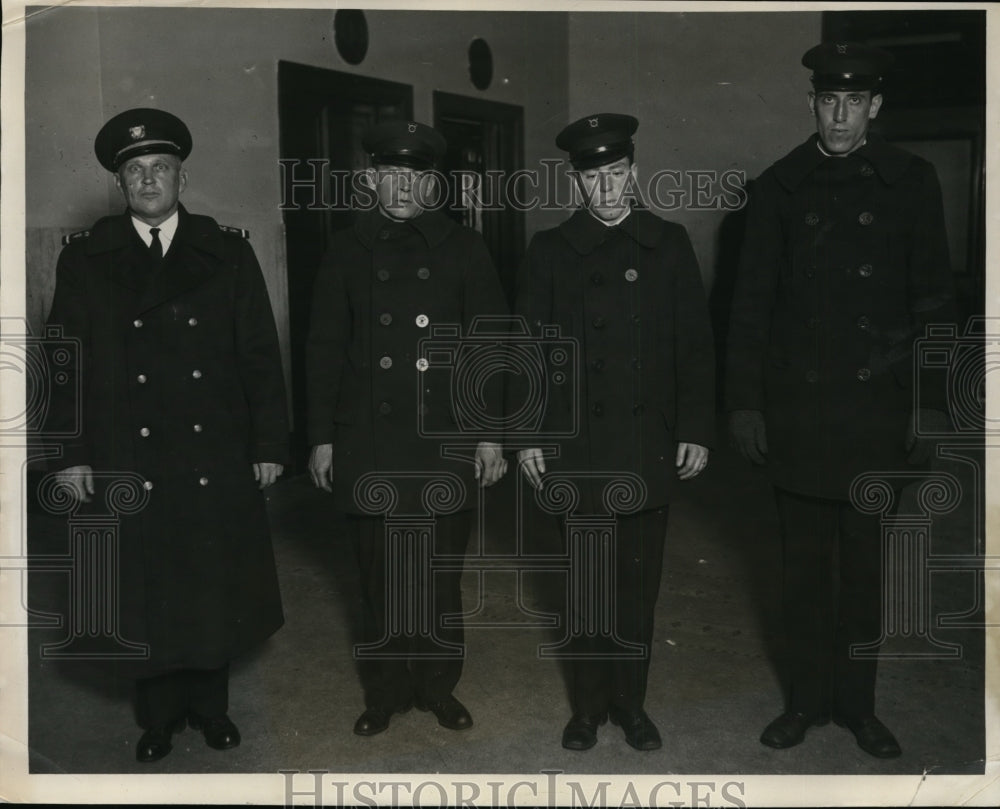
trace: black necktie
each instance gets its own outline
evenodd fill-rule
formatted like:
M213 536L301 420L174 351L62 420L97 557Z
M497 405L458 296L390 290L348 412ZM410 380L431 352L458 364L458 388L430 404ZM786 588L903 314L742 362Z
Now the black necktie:
M149 248L149 254L153 263L158 265L163 257L163 249L159 238L160 228L154 228L156 227L150 229L151 241Z

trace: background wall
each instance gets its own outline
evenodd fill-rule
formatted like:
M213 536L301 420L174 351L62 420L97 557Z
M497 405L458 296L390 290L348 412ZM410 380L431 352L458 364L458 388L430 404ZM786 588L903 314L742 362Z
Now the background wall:
M635 137L640 183L659 169L719 171L741 169L750 181L815 130L806 102L810 72L800 65L801 54L821 40L821 13L643 13L573 13L569 15L569 113L574 118L601 111L630 112L641 120ZM731 252L720 240L737 238L739 227L722 229L726 211L693 210L689 205L672 211L652 206L665 217L685 225L693 241L708 288L721 265L728 263ZM664 182L664 191L675 186Z
M558 157L553 137L570 119L600 111L632 112L642 121L636 138L640 180L659 169L743 170L750 179L813 131L805 101L809 73L798 64L802 53L821 38L821 13L586 13L366 11L371 41L367 57L358 67L345 64L333 47L333 10L56 8L36 12L28 22L26 79L28 271L28 319L33 330L39 329L50 303L60 237L122 207L111 180L93 156L92 140L105 119L132 106L158 106L178 114L191 128L195 145L186 165L191 179L182 201L193 211L210 214L221 223L248 228L271 293L287 360L287 301L278 158L277 62L285 60L413 84L416 119L431 122L433 89L523 105L526 167L538 167L540 159ZM688 227L708 286L731 272L741 231L739 214L685 207L660 213ZM487 91L475 90L467 74L467 46L475 36L487 39L494 55L494 81ZM527 237L566 218L565 210L534 210L526 218Z
M213 215L220 223L247 228L267 279L286 353L287 319L283 229L281 216L277 103L277 64L285 60L413 84L416 120L433 121L432 90L441 90L524 106L525 158L528 166L551 154L554 135L567 119L568 74L566 15L561 13L411 12L367 10L370 46L363 64L351 67L338 56L333 40L334 11L229 9L54 8L34 13L27 25L26 90L29 326L37 333L51 302L55 263L63 234L88 227L99 217L123 207L110 175L98 165L91 146L102 123L119 111L138 106L162 107L180 116L191 129L195 148L186 163L190 181L182 200L191 211ZM467 48L476 36L488 40L494 56L494 79L487 91L476 90L468 76ZM529 230L558 223L560 212L537 212L526 223Z

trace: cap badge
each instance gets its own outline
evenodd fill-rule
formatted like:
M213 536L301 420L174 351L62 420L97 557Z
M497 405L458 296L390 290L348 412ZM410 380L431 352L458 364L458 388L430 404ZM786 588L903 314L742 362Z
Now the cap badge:
M410 123L408 126L408 131L411 133L415 133L417 130L417 125L414 123Z
M599 123L598 122L598 118L594 117L596 118L590 118L588 121L590 127L594 128L598 127Z
M847 46L844 44L837 44L836 47L838 54L846 54L847 50Z
M139 140L144 138L146 133L144 124L143 125L135 126L129 128L129 134L132 140Z

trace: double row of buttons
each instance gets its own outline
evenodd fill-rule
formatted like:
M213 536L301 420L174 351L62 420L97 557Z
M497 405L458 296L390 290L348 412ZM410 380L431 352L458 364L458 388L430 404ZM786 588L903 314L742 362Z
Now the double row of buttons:
M871 225L875 220L874 214L868 211L863 211L858 215L857 220L860 225L865 226ZM807 212L804 217L805 224L809 226L815 226L819 224L820 220L819 214L815 212Z
M595 417L602 417L604 413L603 403L599 402L594 402L591 407L591 411ZM636 403L631 409L632 414L637 416L642 414L645 408L643 403Z
M873 273L873 265L869 263L864 263L856 268L852 267L845 267L844 272L849 276L856 274L863 278L869 278ZM817 272L815 266L811 266L805 269L805 276L810 279L814 278Z
M140 318L138 318L133 321L133 327L140 330L144 325L144 321ZM194 317L190 317L187 322L190 327L194 327L198 325L198 320Z
M387 355L380 358L379 363L380 367L385 370L392 368L393 364L393 359ZM429 366L429 361L424 358L419 358L415 364L416 369L422 372L427 370Z
M143 488L147 491L151 491L154 487L154 483L150 480L146 480L143 484ZM199 486L206 487L209 483L208 477L202 476L198 479Z
M388 281L391 277L390 271L386 269L380 269L376 272L376 276L379 281L384 282ZM420 267L416 272L417 277L421 280L427 280L430 276L430 270L425 267Z
M855 375L857 380L861 382L866 382L870 380L871 376L871 370L865 366L857 370ZM814 370L810 370L805 373L805 378L808 383L813 384L817 382L819 378L818 373Z
M871 327L871 322L869 316L863 315L857 319L856 324L859 329L863 331L868 331ZM809 318L806 322L807 327L811 329L817 329L822 323L822 319L815 316Z
M605 366L605 360L601 358L591 361L591 367L596 371L600 372L604 370ZM641 370L641 363L638 357L633 357L630 362L631 369L637 370Z
M416 326L420 328L425 328L429 323L429 318L424 314L418 314L414 321ZM379 321L382 326L389 326L393 321L393 317L390 313L386 312L379 315Z

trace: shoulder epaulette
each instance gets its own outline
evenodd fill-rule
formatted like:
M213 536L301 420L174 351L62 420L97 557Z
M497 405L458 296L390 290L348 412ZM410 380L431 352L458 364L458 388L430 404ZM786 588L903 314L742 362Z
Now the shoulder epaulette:
M249 231L246 229L223 225L218 225L220 231L238 235L245 239L249 239Z
M69 245L71 242L87 238L90 234L90 230L84 230L63 236L62 241L63 246Z

